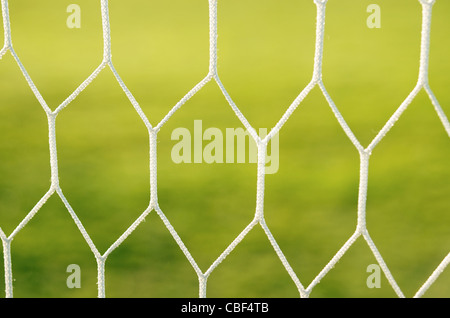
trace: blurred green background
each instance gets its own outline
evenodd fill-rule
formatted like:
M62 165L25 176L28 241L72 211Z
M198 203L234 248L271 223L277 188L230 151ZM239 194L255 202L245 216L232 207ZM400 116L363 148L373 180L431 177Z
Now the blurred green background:
M266 177L265 212L266 222L303 285L307 287L355 230L360 156L338 124L317 86L306 98L280 132L280 171ZM450 250L450 140L423 90L375 150L371 159L367 208L367 228L406 297L412 297ZM99 250L103 253L149 205L148 132L108 68L103 71L57 118L58 162L61 188ZM361 144L366 147L417 83L421 24L421 6L417 0L329 0L327 6L323 69L323 78L328 91ZM316 10L313 0L219 0L218 15L219 75L228 92L254 128L272 128L312 77ZM158 190L160 206L204 272L253 218L256 198L256 164L174 164L171 160L171 133L177 126L192 129L194 120L203 119L203 127L242 127L215 83L211 82L175 113L158 134ZM207 73L209 53L208 0L138 1L110 1L113 64L154 126ZM103 50L100 1L9 0L13 44L17 54L50 107L54 109L100 64ZM11 54L7 53L0 62L0 226L8 236L50 187L47 120L44 112L32 93ZM14 297L97 297L95 258L59 198L55 194L12 242ZM157 215L152 211L143 224L108 258L106 265L106 297L198 297L198 283L196 274ZM207 297L298 297L298 292L260 227L255 227L208 279ZM310 297L396 297L383 275L380 289L367 288L367 266L377 262L363 239L359 239L313 291ZM437 0L433 10L430 59L430 84L443 109L450 115L450 18L450 2ZM448 268L424 296L447 298L450 294L450 273ZM66 7L73 2L81 6L81 29L68 29ZM381 6L381 29L368 29L366 7L373 2ZM66 284L68 264L81 265L81 289L68 289ZM0 270L0 286L4 283L3 265Z

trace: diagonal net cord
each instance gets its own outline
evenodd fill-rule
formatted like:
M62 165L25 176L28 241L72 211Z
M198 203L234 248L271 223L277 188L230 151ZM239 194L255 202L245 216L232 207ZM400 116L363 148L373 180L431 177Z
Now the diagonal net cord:
M49 143L51 174L51 185L48 191L25 217L8 237L0 228L0 236L3 246L6 297L13 297L11 250L11 241L21 231L52 195L58 195L93 253L98 265L98 297L105 297L105 263L108 256L134 231L150 212L155 211L161 219L198 276L199 284L199 297L206 297L207 280L213 271L235 248L256 225L261 226L278 257L299 291L300 297L308 297L313 289L334 266L360 236L364 238L392 287L399 297L404 296L388 268L369 233L366 224L366 207L369 165L369 160L373 150L389 131L422 88L427 93L445 129L450 137L450 123L428 84L428 69L431 17L434 0L419 0L422 6L422 31L419 75L417 84L367 148L363 147L352 132L328 93L322 80L322 69L326 0L313 0L317 8L316 33L316 46L314 58L314 67L312 80L301 92L267 136L261 139L231 98L220 79L217 70L217 0L209 0L210 42L210 62L208 75L194 86L169 112L155 127L152 126L135 99L113 66L111 55L111 41L108 5L108 0L100 0L101 6L104 48L102 62L84 82L65 100L53 112L48 106L22 64L12 45L9 13L7 0L1 0L4 29L4 45L0 52L0 58L10 51L35 96L47 115L49 130ZM258 145L257 188L255 216L205 272L201 270L178 234L158 204L157 187L157 134L170 117L210 81L216 82L233 111ZM307 288L304 287L281 250L265 221L264 214L265 160L268 142L275 136L304 99L315 86L319 87L342 128L360 155L360 182L358 198L357 225L356 230L310 284ZM150 204L142 213L118 239L102 254L98 250L65 196L59 184L55 126L57 114L70 104L97 76L106 66L110 69L132 105L148 129L149 136ZM414 297L421 297L445 269L450 262L450 252L418 291Z

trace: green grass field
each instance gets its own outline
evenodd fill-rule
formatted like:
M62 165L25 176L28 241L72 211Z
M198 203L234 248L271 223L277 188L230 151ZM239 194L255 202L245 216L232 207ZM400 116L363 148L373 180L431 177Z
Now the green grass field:
M280 131L279 172L266 176L264 218L304 287L308 285L356 229L359 174L359 154L339 125L320 90L316 86ZM367 228L403 293L411 298L450 250L450 140L426 94L422 91L374 151L370 161L367 213ZM56 129L60 186L100 252L104 252L149 205L149 150L147 130L108 67L58 116ZM421 4L415 0L328 0L327 8L322 81L360 143L366 147L416 85L419 68L421 20ZM271 129L311 79L313 68L316 9L313 0L218 0L218 73L229 94L253 127ZM212 81L176 112L158 134L158 203L204 272L254 217L256 195L256 164L174 164L171 158L171 132L178 127L192 128L195 119L202 119L204 128L216 127L221 129L243 127L216 85ZM112 62L150 121L155 126L186 93L207 75L209 62L208 0L142 1L110 1ZM81 8L81 29L69 29L66 25L68 1L39 1L9 0L13 48L51 109L56 109L102 61L103 48L100 1L77 0ZM50 175L47 119L9 51L0 61L0 227L8 236L50 187ZM97 266L94 257L58 196L54 194L12 243L12 262L15 297L97 297ZM198 297L198 277L154 210L129 238L109 256L106 265L106 297ZM208 297L299 297L296 288L260 227L255 227L208 279ZM396 297L383 275L380 289L366 287L367 266L377 261L361 237L313 291L310 297ZM429 83L445 112L450 117L450 2L437 0L432 13ZM448 268L428 291L425 297L450 297L450 273ZM80 264L82 281L80 289L68 289L66 284L68 264ZM381 29L368 29L366 7L373 2L381 6ZM3 295L4 271L0 265L0 289Z

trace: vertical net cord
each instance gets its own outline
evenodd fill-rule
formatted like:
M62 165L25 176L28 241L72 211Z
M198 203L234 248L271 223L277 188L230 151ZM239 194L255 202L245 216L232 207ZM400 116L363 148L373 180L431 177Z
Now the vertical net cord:
M6 239L2 237L3 253L4 258L5 280L5 297L8 298L12 298L13 296L13 285L11 257L11 240Z
M13 239L17 234L37 212L52 194L55 190L51 188L40 200L13 231L8 237L0 227L0 237L2 241L3 249L5 284L5 298L13 298L13 278L11 252L11 243ZM12 44L9 11L8 0L1 0L2 14L4 33L4 45L0 53L0 60L9 49L16 62L30 87L43 108L47 112L49 109L42 97L29 76L14 50Z
M322 77L326 0L314 0L317 9L314 66L312 79L297 97L265 138L261 139L232 99L219 78L217 67L218 56L217 52L217 8L218 0L209 0L209 70L207 76L199 82L177 103L155 127L152 126L138 103L117 72L112 62L110 21L108 0L100 0L103 36L103 59L99 66L53 111L48 106L12 47L10 20L7 0L1 0L2 13L5 37L3 47L0 52L0 59L9 50L39 103L47 115L49 132L49 147L51 174L51 185L48 191L31 210L8 237L0 227L0 238L2 242L5 273L5 287L6 297L13 297L13 282L11 252L11 241L25 227L52 195L57 193L92 252L97 262L97 270L98 298L106 297L105 268L106 259L144 220L151 211L155 210L192 267L198 277L199 285L199 297L207 297L207 278L236 247L256 225L260 225L281 262L299 291L300 297L308 297L313 289L332 268L360 236L364 238L393 289L400 298L404 296L372 239L367 228L366 215L367 194L369 175L369 160L373 150L389 131L421 90L425 90L447 133L450 137L450 125L447 117L430 87L428 77L432 7L436 0L418 0L422 6L422 23L419 74L417 84L411 92L371 142L368 147L364 149L347 124L325 87ZM186 246L159 206L157 192L157 133L175 112L211 80L215 81L233 111L258 146L258 152L255 214L252 220L214 261L206 271L202 272ZM280 130L304 99L317 84L341 127L360 155L360 173L356 230L314 279L309 286L305 289L287 260L265 220L264 213L265 163L268 143ZM59 183L56 136L56 116L75 99L97 76L107 65L131 104L147 128L149 136L150 197L148 206L120 237L101 255L75 212L64 195ZM450 252L442 261L418 291L414 297L421 297L443 272L450 262Z
M430 87L429 80L429 64L431 33L432 10L435 0L420 0L422 5L422 28L421 51L418 85L421 85L427 94L439 117L447 133L450 138L450 124L448 119L433 92Z
M7 0L1 0L2 14L3 21L4 35L4 45L1 51L0 52L0 58L10 49L12 48L11 33L10 21L9 16L9 11L8 4Z
M450 138L450 123L448 119L431 89L429 83L428 75L429 67L430 36L431 32L432 10L435 0L419 0L422 5L422 32L421 63L418 83L419 82L423 81L423 87L435 109L447 133ZM449 264L450 262L450 252L442 261L431 275L420 288L414 296L415 298L422 297L425 293L442 273Z

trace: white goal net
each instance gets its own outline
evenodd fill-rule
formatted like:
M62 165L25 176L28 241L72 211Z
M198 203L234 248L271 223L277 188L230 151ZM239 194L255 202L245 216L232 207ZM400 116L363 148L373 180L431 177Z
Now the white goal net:
M300 297L309 297L312 291L358 239L366 242L392 288L399 297L405 296L366 227L366 204L368 189L371 154L422 90L427 94L446 132L450 137L450 123L431 87L428 80L430 37L433 6L436 0L419 0L422 10L420 57L418 64L419 72L416 85L384 125L367 147L363 146L354 134L329 93L322 79L322 67L327 0L313 0L317 9L314 63L312 78L265 137L261 138L227 91L218 74L218 24L217 13L219 0L209 0L209 73L199 82L155 125L151 123L128 87L115 68L112 59L110 23L108 5L108 0L100 0L103 32L103 61L54 111L50 108L19 58L19 54L14 50L10 22L8 0L1 0L4 31L4 45L0 52L0 59L6 54L12 55L33 93L39 102L48 119L50 164L51 168L51 185L48 191L11 233L5 233L0 227L0 236L3 246L6 297L13 297L13 278L14 266L11 256L13 238L17 237L48 200L51 196L59 196L84 239L89 246L97 263L98 297L105 297L107 293L107 269L105 265L109 256L134 232L150 213L157 213L197 275L199 286L199 297L207 297L208 279L227 257L247 236L255 227L260 227L266 235L283 266L296 286ZM209 82L215 83L222 93L236 116L249 133L257 145L257 169L255 213L246 226L211 264L208 268L202 269L158 203L158 189L157 174L158 170L157 155L158 134L177 111ZM360 155L358 204L357 209L357 228L308 286L302 280L301 271L297 271L290 263L265 220L265 169L268 144L289 120L291 116L314 88L320 89L336 119L348 138ZM150 192L151 196L149 206L106 251L100 251L66 197L59 181L58 158L55 125L59 114L102 72L109 68L148 130L149 140ZM450 263L450 253L440 263L417 291L413 297L422 297Z

